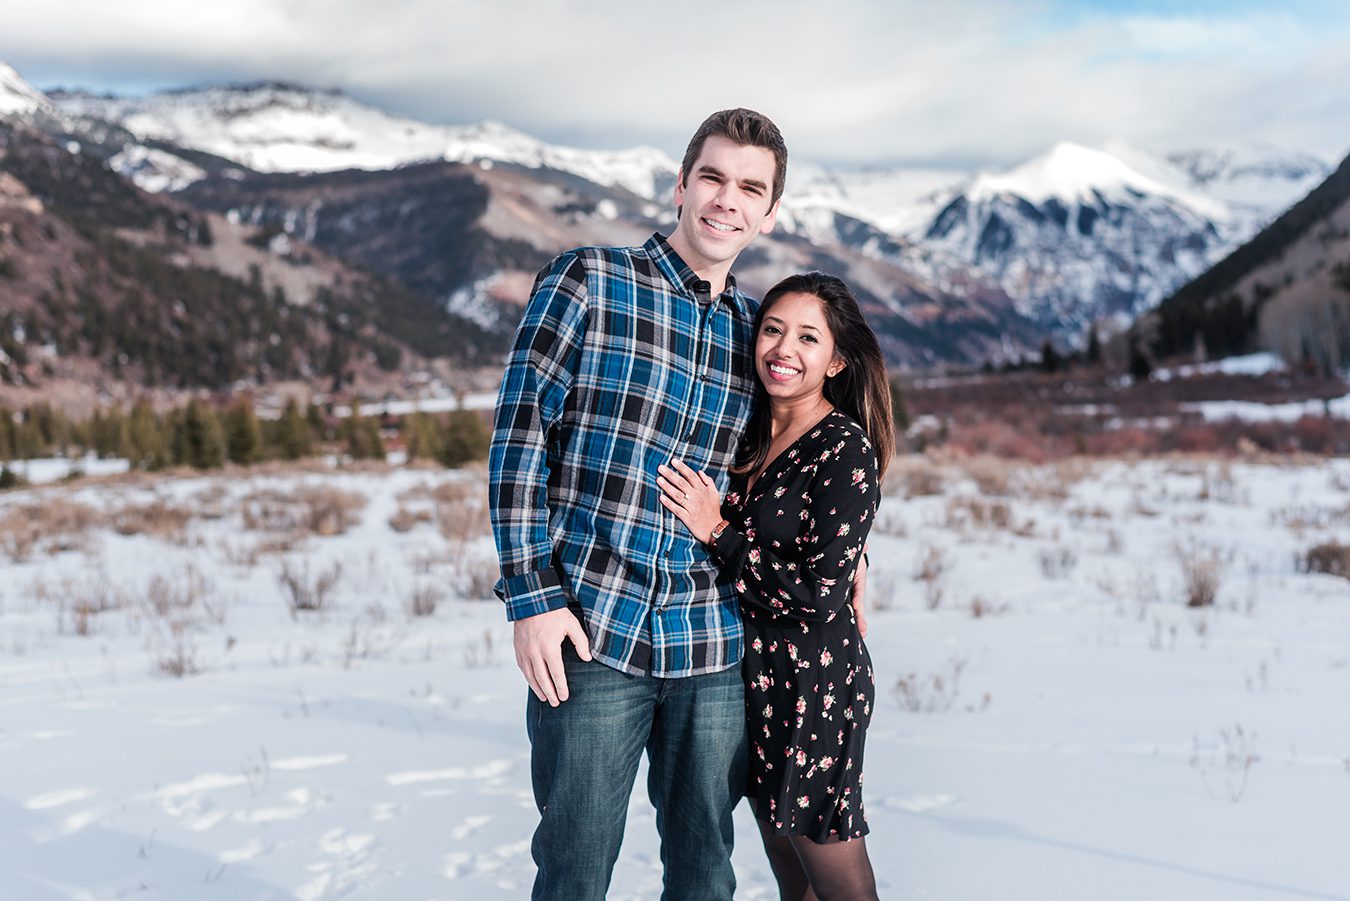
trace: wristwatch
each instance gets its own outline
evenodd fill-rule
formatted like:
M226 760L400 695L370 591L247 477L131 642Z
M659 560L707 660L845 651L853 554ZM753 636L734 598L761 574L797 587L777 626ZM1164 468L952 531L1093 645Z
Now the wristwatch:
M708 543L710 545L715 544L723 532L730 524L728 520L723 519L712 529Z

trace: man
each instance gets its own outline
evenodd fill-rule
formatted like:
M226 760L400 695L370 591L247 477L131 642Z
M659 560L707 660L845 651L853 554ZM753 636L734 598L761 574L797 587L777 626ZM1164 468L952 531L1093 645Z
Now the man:
M648 788L661 837L666 901L714 901L733 897L732 812L741 794L746 752L741 675L742 633L735 594L709 554L658 502L657 467L677 457L713 476L722 490L754 398L752 304L737 288L729 269L743 249L774 226L786 173L786 147L776 125L756 112L737 108L709 116L689 143L673 190L679 221L668 239L656 233L640 248L580 248L561 255L540 273L516 336L499 396L490 461L490 505L503 578L497 586L514 626L515 657L532 690L527 709L534 793L542 817L531 847L538 869L533 898L582 901L603 899L620 849L629 800L643 748L649 756Z

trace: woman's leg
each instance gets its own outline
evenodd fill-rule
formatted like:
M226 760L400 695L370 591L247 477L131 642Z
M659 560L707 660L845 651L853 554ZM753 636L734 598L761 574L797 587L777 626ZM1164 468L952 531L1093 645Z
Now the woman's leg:
M757 819L766 853L780 890L780 901L818 901L817 896L812 892L810 883L790 837L775 835L767 824Z
M878 901L875 876L862 838L818 844L803 836L794 836L789 839L818 901Z

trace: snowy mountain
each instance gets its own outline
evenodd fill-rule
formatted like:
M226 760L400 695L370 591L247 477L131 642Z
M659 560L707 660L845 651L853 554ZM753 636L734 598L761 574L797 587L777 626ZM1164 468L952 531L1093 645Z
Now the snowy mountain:
M256 83L161 92L142 98L101 97L85 93L53 93L53 101L65 112L112 121L143 140L162 141L228 158L259 172L322 172L349 169L383 170L414 162L437 160L468 162L483 160L564 171L603 185L622 187L644 197L653 197L660 186L672 179L678 165L659 151L646 146L613 152L553 146L496 122L454 127L428 124L384 112L336 91L323 91L282 83Z
M965 185L930 222L920 243L991 278L1019 301L1019 309L1056 332L1077 336L1091 321L1114 314L1132 317L1156 305L1163 297L1220 259L1280 209L1243 207L1206 193L1193 177L1172 163L1119 147L1115 154L1062 142L1045 154L1004 173L978 175ZM1301 185L1286 185L1283 194L1267 184L1268 203L1285 205L1297 198Z
M904 167L837 170L794 159L776 234L817 247L821 267L845 252L913 275L937 292L968 299L1006 293L1016 304L1016 314L1072 341L1100 317L1134 317L1213 264L1306 193L1330 170L1315 158L1266 149L1220 148L1160 156L1114 142L1098 150L1065 143L1008 171L975 173L953 169ZM614 151L554 146L493 121L461 126L434 125L396 116L342 94L277 82L166 91L142 98L119 98L58 91L45 98L8 68L0 71L0 109L40 110L63 121L59 131L149 192L185 192L191 185L248 177L248 171L277 175L361 170L379 172L431 161L474 163L482 173L495 166L538 173L533 184L499 188L533 194L525 205L557 205L546 197L586 195L582 204L601 218L618 216L629 226L664 222L677 163L661 150L643 147ZM572 224L540 238L525 223L514 223L509 240L522 239L540 251L568 237ZM311 221L308 207L287 212L281 224ZM624 195L596 199L586 184ZM493 273L480 272L471 283L495 284ZM578 181L576 191L554 179L555 173Z
M0 116L18 116L29 115L39 112L50 112L52 108L50 103L44 95L29 84L9 65L0 61Z

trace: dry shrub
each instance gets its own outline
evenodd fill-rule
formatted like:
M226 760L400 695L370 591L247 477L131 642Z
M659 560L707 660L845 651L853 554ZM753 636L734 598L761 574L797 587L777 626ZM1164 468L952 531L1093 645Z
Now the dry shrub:
M193 567L187 566L175 580L159 575L152 577L146 588L145 597L146 606L157 618L168 619L204 608L208 592L205 576Z
M300 612L315 612L327 609L333 591L341 578L342 570L341 562L336 561L329 567L311 576L308 563L295 565L290 561L283 561L277 578L284 591L288 608L293 618Z
M1156 452L1158 448L1158 433L1152 430L1134 426L1129 426L1083 436L1083 451L1090 455L1100 457L1131 457Z
M198 648L186 624L174 622L170 626L170 632L167 640L161 643L152 653L156 671L163 675L181 678L201 672L202 668L198 658Z
M1173 448L1183 452L1212 454L1227 450L1234 443L1214 425L1201 424L1180 427L1172 432Z
M413 617L426 617L434 615L436 608L444 598L444 593L437 585L427 583L414 587L407 606L408 612Z
M488 600L494 598L494 588L500 575L499 565L495 553L465 547L455 563L455 572L462 597L467 600Z
M948 501L945 510L944 526L950 529L959 530L968 525L983 529L1012 530L1013 518L1009 505L1001 501L988 501L972 497L954 497Z
M942 467L928 456L913 456L909 457L897 457L887 478L888 484L901 487L906 498L941 495L945 490L946 476Z
M978 422L957 425L951 429L948 444L953 449L973 455L990 455L1003 458L1024 460L1037 463L1045 462L1048 447L1045 441L1039 434L1026 432L1003 420L987 420Z
M413 510L401 505L388 522L390 528L399 533L406 533L419 524L432 522L432 514L426 510Z
M935 546L927 546L919 553L914 572L914 580L923 582L925 586L925 604L928 609L933 610L940 606L945 593L945 576L948 570L949 562L946 552Z
M244 498L242 502L242 515L245 529L275 532L304 533L327 537L341 534L360 521L360 515L367 501L362 495L325 486L303 486L290 493L273 490L258 491Z
M1010 609L1008 604L990 601L981 595L975 595L970 600L968 608L972 617L978 619L988 616L1005 614Z
M957 655L951 658L943 671L935 672L923 677L913 673L900 677L891 692L902 710L919 713L941 713L949 711L955 704L960 694L960 681L967 661L965 657Z
M1307 573L1323 573L1350 579L1350 546L1333 541L1317 545L1309 549L1303 556L1302 567Z
M491 533L491 526L487 503L486 491L479 482L449 481L439 484L431 493L434 506L436 524L442 535L451 541L466 542Z
M1056 580L1066 577L1072 573L1078 564L1078 556L1072 548L1064 546L1054 548L1042 549L1038 556L1041 572L1047 579Z
M186 542L186 529L194 515L193 511L186 508L172 505L162 500L157 500L148 504L129 506L112 512L109 516L109 521L114 531L123 536L146 535L166 540L180 545Z
M996 497L1008 497L1011 493L1013 466L1008 460L985 456L967 459L963 465L965 472L972 480L981 494Z
M87 580L64 578L53 584L35 581L30 590L38 601L55 605L58 633L86 636L95 633L94 618L100 614L129 606L128 595L113 584L106 574L99 574Z
M38 548L52 554L78 548L83 537L97 522L97 514L91 507L54 496L42 503L10 507L0 515L0 548L15 563L25 562Z
M1175 552L1182 572L1184 593L1188 607L1209 607L1214 604L1222 578L1222 556L1217 548L1195 545L1177 548Z

